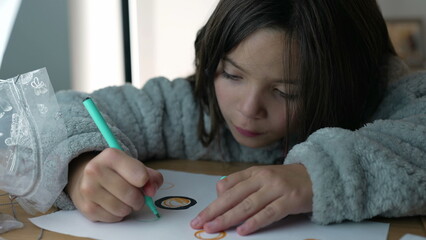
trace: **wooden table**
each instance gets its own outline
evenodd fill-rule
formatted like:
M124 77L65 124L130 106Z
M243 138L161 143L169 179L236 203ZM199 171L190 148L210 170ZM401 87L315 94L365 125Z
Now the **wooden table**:
M163 161L154 161L146 163L149 166L156 169L165 169L183 171L195 173L201 173L215 175L228 175L233 172L241 170L253 165L254 164L238 163L226 163L206 161L171 160L165 160ZM89 239L70 236L44 230L43 231L32 223L27 219L32 216L23 211L21 207L16 205L15 207L17 218L25 224L24 228L11 231L0 235L0 237L10 240L37 239L42 232L41 240L55 240L59 239L64 240L74 240ZM390 227L388 236L388 240L399 240L404 234L409 233L422 236L426 236L426 217L407 217L405 218L392 218L394 219L377 218L373 219L374 221L390 223ZM0 206L0 212L12 215L13 214L10 206ZM0 203L6 203L9 201L7 195L0 196ZM53 208L50 212L55 210Z

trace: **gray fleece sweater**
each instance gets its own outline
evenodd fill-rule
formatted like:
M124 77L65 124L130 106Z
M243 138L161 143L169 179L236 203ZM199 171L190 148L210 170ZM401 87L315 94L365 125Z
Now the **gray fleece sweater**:
M314 194L312 220L318 223L325 224L347 220L358 221L380 215L392 217L426 214L426 72L420 72L405 77L393 83L388 87L386 95L370 123L355 131L338 128L324 128L313 133L306 141L294 146L287 155L284 164L301 163L305 165L313 183ZM272 165L276 159L282 157L280 142L261 149L251 149L238 144L227 129L222 129L220 146L216 143L207 148L203 147L197 137L198 106L195 102L190 84L185 79L168 80L164 78L151 79L142 89L137 89L130 85L101 89L90 95L96 103L127 153L140 160L164 158L205 159L225 161L253 162ZM62 149L69 161L84 152L103 150L108 146L82 104L87 94L71 91L64 91L56 94L66 122L68 132L67 149ZM62 193L55 202L59 208L66 209L75 208L66 194ZM67 166L63 166L63 172L67 173Z

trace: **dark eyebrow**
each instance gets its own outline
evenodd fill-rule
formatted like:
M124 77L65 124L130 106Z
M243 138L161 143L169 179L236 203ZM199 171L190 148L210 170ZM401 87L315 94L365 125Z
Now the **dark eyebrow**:
M229 62L232 65L242 71L246 73L248 72L241 66L227 56L226 55L223 59L223 61ZM275 83L279 83L292 84L297 85L297 81L294 79L274 79L273 82Z
M274 82L279 83L290 84L297 85L297 80L293 79L283 79L285 80L280 79L279 80L275 80Z
M244 72L247 72L244 68L239 65L234 61L228 57L226 55L223 60L229 62L231 64L235 67Z

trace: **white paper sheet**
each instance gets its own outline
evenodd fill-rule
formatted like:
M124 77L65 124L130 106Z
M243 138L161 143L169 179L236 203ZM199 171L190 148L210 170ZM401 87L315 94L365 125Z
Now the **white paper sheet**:
M0 0L0 70L1 68L2 62L7 45L15 20L21 1L22 0Z
M426 240L426 237L424 237L412 234L406 234L401 238L399 239L402 240Z
M124 239L128 240L139 239L251 239L266 239L271 240L275 239L298 240L313 239L342 240L360 239L367 240L386 240L389 224L373 222L345 223L326 226L317 225L310 222L308 216L302 215L288 217L254 234L244 237L239 236L233 228L221 234L209 234L192 229L189 224L192 218L216 198L215 186L219 176L214 176L165 170L160 170L164 176L164 184L153 199L157 201L165 197L176 196L188 197L196 201L195 205L186 209L178 210L170 210L158 208L162 218L156 221L150 221L153 217L152 213L146 208L119 223L94 223L88 220L77 211L62 211L30 219L35 225L48 230L76 236L108 240ZM178 203L172 201L168 204L173 206Z

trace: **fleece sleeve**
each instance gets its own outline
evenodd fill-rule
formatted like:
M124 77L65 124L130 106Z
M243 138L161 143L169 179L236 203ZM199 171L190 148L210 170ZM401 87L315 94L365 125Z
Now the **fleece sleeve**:
M322 224L327 224L346 220L359 221L377 216L395 217L426 214L426 72L421 72L406 77L388 88L387 94L384 99L374 117L374 121L355 131L351 131L338 128L327 128L321 129L312 134L306 141L293 147L286 158L285 163L300 163L304 164L310 175L313 185L313 206L312 221Z
M68 162L84 152L100 151L109 147L81 102L89 95L96 104L121 145L128 154L141 160L160 158L185 158L196 159L205 154L205 150L197 139L196 133L198 116L198 111L193 98L192 89L189 82L183 78L170 81L164 78L157 78L148 81L142 89L138 89L130 85L106 88L87 94L74 91L65 91L57 93L58 102L65 121L68 133L67 144L62 145L69 147L63 152L68 152ZM68 209L74 207L63 192L56 202L57 206L63 209ZM64 166L62 171L67 172L68 165Z

